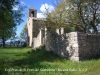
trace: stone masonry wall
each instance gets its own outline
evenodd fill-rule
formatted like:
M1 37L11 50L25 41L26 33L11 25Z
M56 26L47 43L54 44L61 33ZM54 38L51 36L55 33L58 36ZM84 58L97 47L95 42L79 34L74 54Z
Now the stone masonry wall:
M47 33L46 44L46 48L48 51L52 51L57 54L64 57L68 57L68 52L66 51L67 41L65 38L67 37L64 37L65 35L58 35L57 33L53 32L49 33ZM61 37L63 36L63 38Z
M39 47L42 43L41 42L41 31L40 29L38 36L33 38L33 48Z
M82 33L78 33L78 37L79 51L79 60L83 60L88 59L95 58L99 56L100 56L100 35L86 34Z
M55 32L51 32L47 34L46 43L46 50L48 51L52 51L56 54L61 55L59 56L70 58L71 60L75 60L76 61L90 59L96 57L98 55L100 55L100 45L99 47L100 43L100 36L94 35L85 34L77 32L73 32L60 35Z
M68 33L60 35L55 32L51 32L47 34L46 43L46 50L48 51L52 51L56 54L60 55L60 56L69 58L73 60L73 59L77 61L79 60L79 59L78 55L79 57L78 52L78 45L77 36L77 32L73 32L66 34Z

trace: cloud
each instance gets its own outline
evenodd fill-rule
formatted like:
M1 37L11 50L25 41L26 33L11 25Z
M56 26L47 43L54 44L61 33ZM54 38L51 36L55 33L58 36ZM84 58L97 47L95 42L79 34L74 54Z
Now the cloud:
M26 5L25 2L21 1L20 3L23 5Z
M27 5L25 2L21 1L20 0L20 4L23 6L31 7L29 6L31 5Z
M22 7L25 8L23 7L27 8L25 7L30 7L30 5L27 5L25 2L21 1L20 0L20 4L14 6L12 10L18 10Z
M26 5L25 2L21 1L20 4L25 5Z
M42 4L40 8L40 11L43 13L37 13L37 17L40 18L44 18L47 17L43 14L48 10L50 12L51 12L55 9L54 8L53 6L46 3L44 4ZM47 9L47 10L46 11L46 9Z
M46 3L44 4L42 4L40 8L40 9L42 12L46 12L48 10L50 12L51 12L55 9L54 8L53 6ZM46 9L47 9L47 10L46 11Z
M46 17L42 14L44 13L37 13L37 17L40 18L44 18Z
M17 5L15 6L14 6L12 10L18 10L19 8L19 6Z

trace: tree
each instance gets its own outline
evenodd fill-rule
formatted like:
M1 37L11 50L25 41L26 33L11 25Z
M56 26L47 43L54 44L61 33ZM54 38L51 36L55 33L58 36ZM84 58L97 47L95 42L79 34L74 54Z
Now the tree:
M16 26L20 24L23 20L20 18L24 15L21 13L23 11L24 7L20 5L19 1L17 0L0 0L0 39L1 37L3 44L3 48L5 45L5 40L11 37L11 36L15 36L16 32L15 34L16 28ZM17 9L19 10L13 10L13 7L16 6L17 6L17 5L21 7L19 8Z
M66 10L72 13L69 15L68 16L68 21L66 22L72 21L73 21L74 26L75 24L76 30L77 31L81 31L85 33L91 33L91 31L92 29L93 32L92 33L97 34L98 34L97 26L100 24L100 1L98 0L72 0L74 1L70 0L66 0L67 4L69 3L71 10L70 9ZM69 22L71 23L73 23L71 22Z
M73 8L73 10L69 10L68 8L68 11L72 12L71 17L70 16L69 21L73 19L74 21L73 22L75 26L76 27L78 28L75 30L79 30L80 32L80 30L85 33L91 33L91 31L92 29L93 32L92 33L97 34L98 34L97 26L100 24L100 1L98 0L73 0L75 1L70 0L66 0L67 2L68 3L72 5L70 8ZM76 15L78 16L75 16Z
M68 17L67 16L68 10L67 12L66 7L67 7L69 6L65 4L67 3L63 2L65 1L59 0L60 1L56 0L56 3L55 4L53 3L55 7L55 10L51 12L48 12L48 9L45 10L47 10L46 15L47 15L46 18L46 25L48 29L46 30L50 30L61 29L63 26L66 30L66 32L74 31L75 30L73 25L68 22L66 22ZM60 31L60 33L61 33L61 32Z
M61 2L56 5L55 11L51 12L53 13L48 13L47 18L47 23L48 21L47 27L52 28L52 27L57 28L63 27L63 26L70 30L71 31L80 31L86 33L91 33L91 31L92 30L93 32L92 33L97 34L98 34L97 26L100 24L100 1L98 0L61 0ZM52 23L49 23L50 22Z
M78 14L80 18L80 19L82 22L86 31L84 32L87 32L91 29L93 30L93 33L98 34L97 26L100 24L100 1L98 0L86 0L88 1L84 0L83 1L83 3L81 0L78 2L76 2L77 6ZM87 30L88 30L88 31L87 31Z
M27 24L25 24L20 34L21 41L22 40L24 41L27 42L28 34Z

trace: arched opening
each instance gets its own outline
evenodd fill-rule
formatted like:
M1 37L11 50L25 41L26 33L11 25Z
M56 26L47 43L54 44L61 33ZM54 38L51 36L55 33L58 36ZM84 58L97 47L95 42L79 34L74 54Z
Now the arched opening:
M31 17L34 17L34 11L31 12Z

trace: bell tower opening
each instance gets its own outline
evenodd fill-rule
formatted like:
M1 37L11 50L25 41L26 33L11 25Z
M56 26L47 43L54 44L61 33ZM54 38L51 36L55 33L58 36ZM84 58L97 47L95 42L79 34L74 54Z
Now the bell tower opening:
M37 10L33 8L30 8L28 12L29 16L28 14L28 17L37 17Z
M34 11L31 12L31 17L34 17Z

